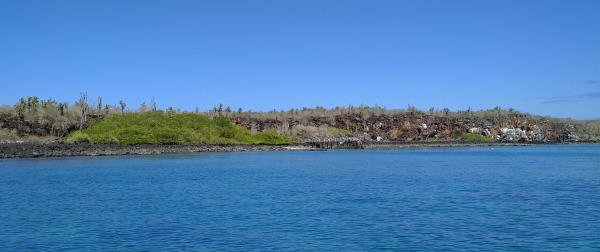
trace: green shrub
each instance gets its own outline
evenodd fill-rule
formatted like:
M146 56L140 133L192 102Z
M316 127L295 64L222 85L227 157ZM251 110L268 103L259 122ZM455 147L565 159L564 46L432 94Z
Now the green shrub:
M66 139L67 142L82 143L91 143L92 141L88 134L86 134L80 131L75 131L71 133Z
M461 140L475 142L494 142L494 140L493 139L482 135L470 133L464 133L458 138Z
M280 135L275 131L268 131L252 135L248 129L233 123L226 117L217 117L212 119L205 115L186 113L178 114L160 112L156 112L116 114L110 115L101 120L90 123L88 127L79 132L74 132L67 137L67 141L82 141L89 140L97 143L130 145L135 144L181 144L204 143L228 143L267 144L288 144L292 142L286 137Z
M327 130L330 135L350 135L350 132L348 130L335 128L336 127L328 127Z
M120 142L116 137L112 136L110 136L107 141L108 144L120 144Z
M254 135L255 141L254 139L254 143L259 144L290 144L291 142L287 137L279 135L276 130L266 130L268 131L261 132Z

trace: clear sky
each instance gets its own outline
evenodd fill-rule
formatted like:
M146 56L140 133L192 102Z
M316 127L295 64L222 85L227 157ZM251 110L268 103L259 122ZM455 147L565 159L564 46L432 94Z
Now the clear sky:
M322 106L377 105L388 108L405 108L411 104L422 110L448 108L452 110L504 108L513 108L526 113L581 119L600 119L600 0L568 0L428 1L376 0L354 1L343 0L262 1L105 0L40 1L0 0L0 104L13 105L20 97L33 96L71 102L78 100L80 92L87 92L92 101L101 95L106 103L117 105L122 98L133 109L154 96L159 108L173 107L191 111L197 106L204 111L222 103L235 109L270 110Z

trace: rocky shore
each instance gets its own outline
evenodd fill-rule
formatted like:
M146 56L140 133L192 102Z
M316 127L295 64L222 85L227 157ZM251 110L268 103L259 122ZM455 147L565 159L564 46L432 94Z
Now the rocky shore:
M421 141L409 142L395 141L377 142L373 141L373 142L364 143L362 148L369 149L381 149L392 148L415 147L457 147L480 146L521 146L542 145L557 144L553 142L480 142L458 141L439 141L433 142Z
M315 150L338 149L381 149L392 148L437 147L482 146L525 146L534 145L565 144L567 143L541 142L496 142L486 143L457 141L423 142L397 142L389 141L381 142L372 141L368 142L363 142L353 145L330 143L298 143L290 145L259 145L237 144L204 144L182 145L131 145L127 146L119 145L110 145L86 143L41 143L37 142L9 143L0 143L0 158L22 158L45 157L93 156L130 155L150 155L166 153L218 152L249 151L273 151L296 150ZM598 142L581 142L577 144L583 144L587 143L598 144Z
M291 146L283 145L255 145L233 144L208 144L186 145L128 145L130 146L81 143L38 143L26 142L24 143L0 143L0 158L20 158L43 157L91 156L130 155L147 155L167 153L215 152L248 151L269 151L288 150Z

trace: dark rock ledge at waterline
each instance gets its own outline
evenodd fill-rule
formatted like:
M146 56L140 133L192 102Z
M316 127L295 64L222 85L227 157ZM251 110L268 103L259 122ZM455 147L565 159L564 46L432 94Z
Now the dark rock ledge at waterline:
M149 144L139 145L130 145L126 146L84 143L59 143L55 142L51 143L26 142L18 143L0 143L0 158L16 158L49 157L90 156L131 155L147 155L167 153L217 152L248 151L272 151L295 150L314 150L337 149L370 149L393 148L416 147L443 147L466 146L518 146L548 144L557 144L548 142L498 142L486 143L454 141L442 142L361 142L353 145L324 142L318 142L298 143L290 145L260 145L238 144L202 144L180 145L153 145Z
M216 152L249 151L268 151L285 150L290 148L290 146L284 145L254 145L232 144L207 144L185 145L126 145L128 146L82 143L33 143L28 142L24 143L0 143L0 158L18 158L41 157L56 157L79 156L98 156L121 155L146 155L166 153Z

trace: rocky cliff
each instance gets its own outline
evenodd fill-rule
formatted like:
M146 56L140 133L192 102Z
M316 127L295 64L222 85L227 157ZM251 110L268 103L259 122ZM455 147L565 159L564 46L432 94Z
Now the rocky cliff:
M270 116L232 115L231 120L254 131L261 131L271 129L276 129L282 134L287 134L306 141L316 138L338 138L343 136L378 141L417 141L438 139L443 140L450 140L467 133L481 135L500 142L550 141L557 142L580 140L578 129L574 124L559 120L537 117L519 113L491 116L449 115L445 116L431 115L417 111L411 112L401 112L366 116L361 114L315 115L300 117L283 113L274 113ZM339 130L331 133L331 128ZM340 130L346 132L341 134Z
M596 141L600 139L600 122L566 120L535 116L512 111L494 110L475 112L432 112L428 113L416 110L406 111L363 108L355 110L347 109L324 110L326 109L291 110L287 112L233 112L220 114L227 116L235 123L256 132L274 129L281 134L289 136L294 142L339 142L345 145L359 141L400 141L409 142L413 141L452 140L468 133L483 136L497 142L537 142ZM44 136L61 137L80 127L77 119L69 123L63 123L59 120L49 119L30 120L10 113L0 113L0 137L5 139L8 131L16 137L31 136ZM88 116L100 120L101 116ZM213 116L222 113L215 114L207 113Z
M12 130L19 136L24 136L31 135L44 137L45 136L53 136L58 137L65 136L72 130L76 129L76 125L69 125L65 124L64 126L57 127L51 124L38 121L25 120L13 115L0 115L0 129L5 129Z

